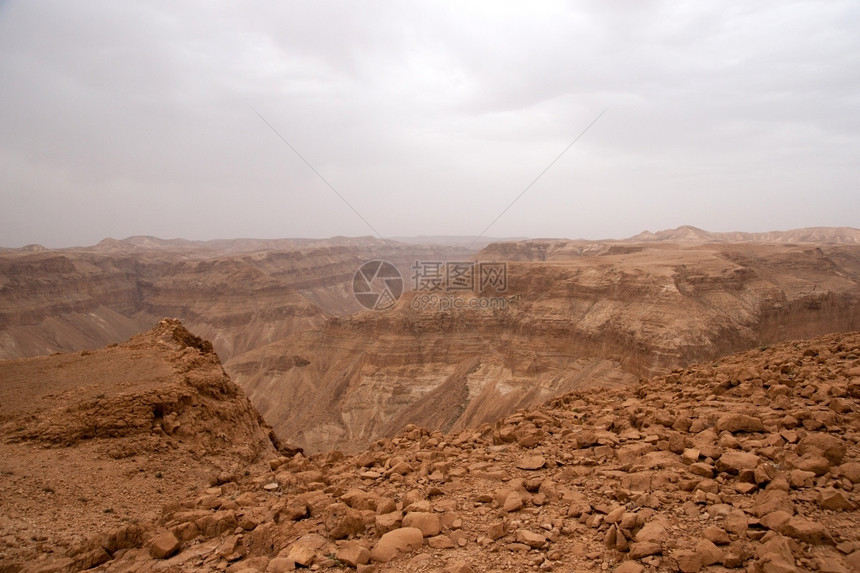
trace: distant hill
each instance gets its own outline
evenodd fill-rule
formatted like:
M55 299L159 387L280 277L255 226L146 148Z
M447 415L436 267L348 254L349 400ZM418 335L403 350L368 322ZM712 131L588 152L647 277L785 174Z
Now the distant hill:
M848 227L813 227L782 231L774 231L758 233L740 232L710 232L688 225L672 229L655 232L645 231L626 240L632 242L654 242L658 241L673 242L753 242L786 243L860 244L860 229Z

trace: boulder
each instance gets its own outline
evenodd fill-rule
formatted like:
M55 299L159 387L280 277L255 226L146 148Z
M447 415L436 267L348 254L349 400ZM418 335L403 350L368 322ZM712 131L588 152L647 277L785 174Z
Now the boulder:
M402 553L408 553L422 547L424 536L420 529L412 527L403 527L385 533L379 540L371 552L370 557L375 561L385 563L390 561Z

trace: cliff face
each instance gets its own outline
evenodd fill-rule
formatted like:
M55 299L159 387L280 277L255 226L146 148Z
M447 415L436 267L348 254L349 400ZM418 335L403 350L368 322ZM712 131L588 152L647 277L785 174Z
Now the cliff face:
M310 449L334 447L356 449L411 422L447 429L465 428L584 385L615 386L699 361L784 340L860 328L860 247L850 244L848 231L838 230L830 244L791 244L788 240L829 240L822 229L770 237L781 242L761 244L748 237L734 243L687 228L643 242L525 241L492 244L471 259L508 262L508 287L502 303L486 309L440 310L429 305L418 311L424 293L406 293L392 311L362 314L350 290L353 273L367 259L391 260L408 280L413 262L470 260L464 248L400 244L381 240L176 242L145 238L105 242L93 249L7 252L0 257L0 356L13 357L95 347L127 338L163 316L178 316L196 333L211 340L227 371L246 388L255 405L282 434Z
M206 243L160 241L149 238L136 238L125 241L104 241L94 248L33 252L29 250L0 253L0 358L15 358L95 348L123 340L143 330L163 316L174 316L212 342L223 360L300 331L321 325L327 316L352 313L361 310L349 290L354 272L368 259L379 257L401 266L405 277L415 259L462 258L467 251L457 247L415 246L375 240L285 241L217 241Z
M63 548L69 548L97 532L114 535L132 522L157 518L160 505L183 498L200 486L234 479L277 454L278 440L241 390L223 371L211 344L191 334L177 320L165 319L149 332L136 336L124 343L99 350L26 359L0 361L0 472L3 476L0 498L4 511L0 532L6 547L23 558L32 550L32 538Z
M477 260L517 259L509 264L504 308L456 310L414 309L422 293L407 293L394 310L331 319L323 326L232 358L225 366L276 430L309 450L358 449L410 422L442 430L468 428L579 387L613 387L694 363L792 338L860 328L860 248L765 245L626 245L588 248L556 241L552 243L495 245L477 255Z

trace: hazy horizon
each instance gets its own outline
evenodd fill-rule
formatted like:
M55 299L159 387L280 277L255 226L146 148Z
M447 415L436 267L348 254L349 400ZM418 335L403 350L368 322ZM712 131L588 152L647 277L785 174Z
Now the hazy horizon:
M860 227L857 160L860 146L860 3L845 1L667 3L548 2L526 6L513 2L374 2L355 4L301 1L264 7L220 1L198 5L131 1L120 4L94 0L71 3L11 0L0 4L0 247L38 244L53 248L93 245L104 239L142 235L193 240L353 236L474 236L615 239L688 225L714 232L764 232L804 227Z

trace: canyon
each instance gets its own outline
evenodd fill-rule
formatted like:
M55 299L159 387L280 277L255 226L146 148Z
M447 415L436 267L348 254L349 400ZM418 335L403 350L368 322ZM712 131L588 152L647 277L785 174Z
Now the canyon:
M122 341L166 316L178 317L190 330L211 341L226 370L278 434L307 451L358 451L410 423L446 431L464 430L579 388L616 388L687 365L783 341L860 329L860 230L817 228L770 234L718 234L684 227L617 241L523 240L468 246L469 240L447 244L413 244L369 238L314 240L165 241L146 237L104 241L95 247L52 251L36 247L0 253L0 356L12 358L86 349ZM503 292L428 292L409 289L416 261L503 262L508 282ZM395 307L387 311L363 311L351 293L353 275L362 263L375 258L396 265L408 287ZM483 307L440 308L440 301L455 299L466 302L491 301Z

